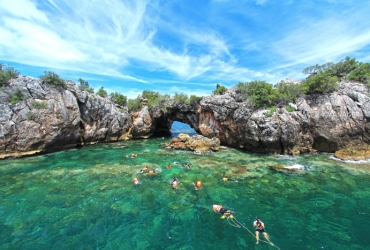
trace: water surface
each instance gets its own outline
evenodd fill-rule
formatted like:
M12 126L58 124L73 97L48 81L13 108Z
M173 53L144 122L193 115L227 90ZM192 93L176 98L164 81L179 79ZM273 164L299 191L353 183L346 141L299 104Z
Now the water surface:
M264 221L272 242L281 249L370 249L370 163L350 164L334 160L330 154L305 155L294 157L254 154L232 149L202 156L183 151L166 150L160 146L171 138L153 138L149 139L100 145L21 159L0 161L0 249L278 249L263 242L257 245L254 237L248 230L254 233L252 224L256 215ZM212 204L220 204L235 211L234 217L246 227L237 228L211 210ZM275 170L272 166L277 164L289 166L299 164L303 166L303 170L295 172ZM181 181L179 187L175 192L169 183L174 175ZM138 174L139 170L146 166L157 171L154 175ZM195 190L193 184L198 179L203 182L203 189ZM223 176L239 179L238 183L222 181ZM132 177L138 177L141 184L135 187L132 182ZM190 164L190 170L183 167L184 162ZM134 153L139 154L135 159L129 156ZM166 168L169 162L173 168Z

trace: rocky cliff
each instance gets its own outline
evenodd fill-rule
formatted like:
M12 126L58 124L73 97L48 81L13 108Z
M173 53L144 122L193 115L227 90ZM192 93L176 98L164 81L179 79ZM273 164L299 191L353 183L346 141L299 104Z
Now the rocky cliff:
M20 76L16 79L11 80L10 84L3 86L0 90L0 158L22 156L52 150L57 150L74 147L81 145L102 142L114 141L126 139L130 136L128 132L131 125L131 118L127 111L123 111L109 100L93 94L80 90L76 83L67 80L67 89L60 87L52 87L38 79ZM14 101L15 96L19 102Z
M168 104L165 110L157 108L148 109L145 105L141 111L129 114L126 108L118 107L108 99L80 90L76 83L67 80L67 88L58 87L53 88L37 79L29 77L18 77L0 89L0 158L30 154L52 150L74 147L81 145L122 140L133 138L146 138L157 132L169 132L174 120L189 124L199 133L209 138L217 137L222 144L241 148L251 151L284 154L297 154L316 151L335 152L338 157L349 160L354 154L356 160L370 157L370 139L370 92L364 85L348 82L341 82L339 87L334 93L325 95L311 95L298 99L296 103L291 105L295 110L290 112L284 107L279 107L272 113L265 109L255 109L248 107L247 103L242 101L240 96L233 87L223 95L214 95L205 97L196 105ZM16 94L22 101L10 104Z

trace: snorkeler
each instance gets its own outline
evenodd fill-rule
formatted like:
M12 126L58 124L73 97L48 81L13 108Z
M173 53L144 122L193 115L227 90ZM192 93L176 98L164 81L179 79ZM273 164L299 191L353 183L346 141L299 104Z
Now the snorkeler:
M141 169L139 173L142 173L150 171L149 170L148 166L145 166L145 167Z
M223 179L222 177L223 181L238 182L239 181L235 179L231 179L227 177L223 177Z
M190 169L190 165L186 163L184 165L185 168Z
M178 189L177 188L177 186L179 182L177 178L175 177L173 177L173 181L172 179L171 184L174 190Z
M135 185L138 185L139 183L139 181L137 177L134 177L132 180Z
M148 170L148 174L151 175L155 173L155 170Z
M265 231L265 227L263 222L257 217L256 218L256 219L253 224L254 228L255 226L256 233L256 237L257 241L256 244L260 243L259 242L259 235L261 231L262 233L266 239L267 241L271 243L269 237L269 236Z
M212 208L215 212L220 212L222 215L222 217L220 218L224 219L226 217L233 218L233 216L231 215L233 212L232 210L224 208L220 205L213 205Z
M195 185L195 189L198 190L202 187L202 182L199 180L197 180L195 184L193 185Z

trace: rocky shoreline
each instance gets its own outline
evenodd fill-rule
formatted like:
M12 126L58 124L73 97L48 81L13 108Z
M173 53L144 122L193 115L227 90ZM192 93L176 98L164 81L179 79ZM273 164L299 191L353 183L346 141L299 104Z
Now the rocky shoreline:
M222 95L213 95L205 97L196 105L177 104L161 109L157 107L150 109L144 105L139 112L129 113L127 107L120 107L109 99L81 90L75 82L68 80L66 89L59 87L52 87L36 78L20 76L2 87L0 93L0 159L17 157L55 150L59 150L103 142L111 142L132 139L149 138L154 132L170 132L172 123L177 121L189 124L201 135L207 138L217 138L220 145L242 148L247 151L294 155L310 152L324 152L335 153L336 157L343 159L360 160L369 158L370 126L370 105L369 90L362 84L351 82L339 82L339 87L333 94L309 95L299 98L293 106L295 111L289 111L284 107L277 107L275 112L269 115L266 109L250 109L241 99L239 94L232 88ZM12 104L11 96L17 93L24 97L20 102Z

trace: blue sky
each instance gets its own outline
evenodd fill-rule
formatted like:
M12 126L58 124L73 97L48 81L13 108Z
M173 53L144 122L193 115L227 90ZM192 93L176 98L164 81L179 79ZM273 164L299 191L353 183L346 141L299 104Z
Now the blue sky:
M59 74L62 78L76 80L81 77L97 90L102 86L109 92L119 92L133 99L145 89L167 94L182 93L201 96L211 94L217 83L230 88L240 82L255 80L265 80L273 84L284 78L303 79L302 68L331 61L337 62L349 56L363 62L370 62L370 1L358 0L152 0L0 0L0 61L14 67L24 75L38 77L47 69Z

